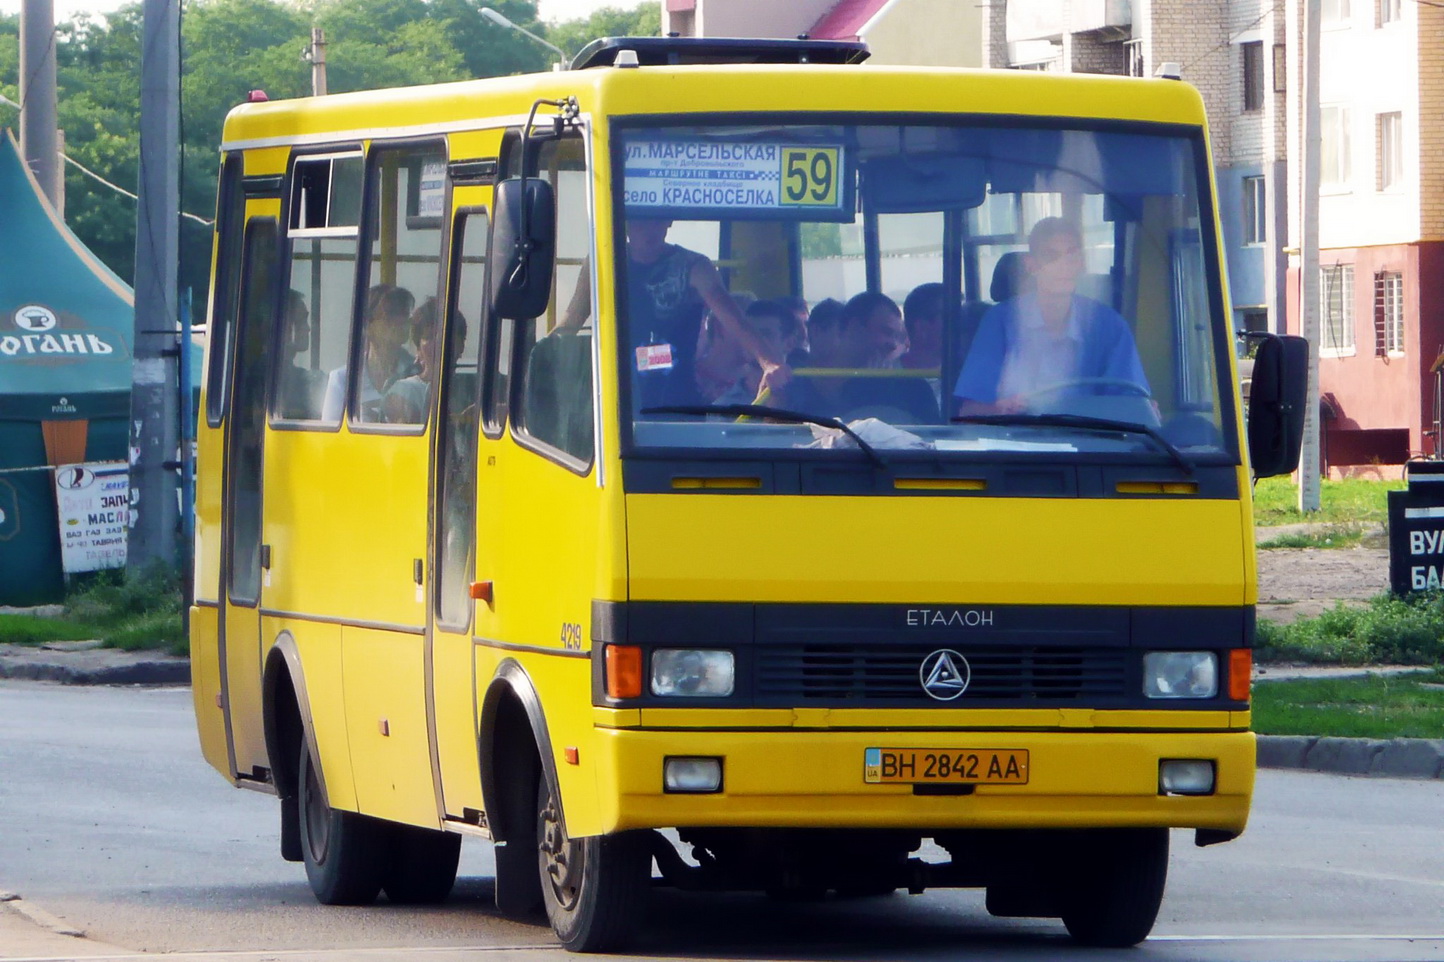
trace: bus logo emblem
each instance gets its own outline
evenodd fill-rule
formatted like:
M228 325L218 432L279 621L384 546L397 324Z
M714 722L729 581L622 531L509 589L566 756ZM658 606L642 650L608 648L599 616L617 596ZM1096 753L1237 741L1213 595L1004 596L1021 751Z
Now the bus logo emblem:
M924 657L919 670L919 678L923 689L932 698L942 701L952 700L964 693L970 681L970 667L965 657L957 651L949 649L939 649Z

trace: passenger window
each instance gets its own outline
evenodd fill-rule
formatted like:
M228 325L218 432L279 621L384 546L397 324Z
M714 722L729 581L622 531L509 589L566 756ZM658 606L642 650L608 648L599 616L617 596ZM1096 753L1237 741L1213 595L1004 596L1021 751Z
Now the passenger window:
M488 216L484 210L464 211L458 215L452 237L453 251L451 311L447 328L446 373L443 383L443 429L441 436L439 511L436 536L438 558L438 620L445 626L464 631L469 623L472 603L468 591L472 568L475 510L477 415L480 386L478 382L483 328L480 307L485 296L486 248L488 241Z
M290 246L288 289L283 295L280 346L276 354L277 373L272 414L281 420L338 424L344 402L344 387L354 293L363 158L359 151L298 158L292 167L287 233Z
M352 417L361 424L425 424L438 360L439 314L435 299L440 277L442 220L447 206L446 154L443 144L434 143L372 150L369 171L372 207L366 295L361 316L361 340L356 355L358 369L352 379Z
M573 323L563 324L564 316L578 295L584 302L588 298L591 220L588 208L584 143L579 135L545 142L539 152L537 172L552 183L556 197L556 266L550 303L544 315L515 324L513 427L520 435L555 449L584 464L591 462L593 447L593 398L592 357L594 304L575 312Z
M230 374L233 362L235 316L240 288L240 272L241 240L244 223L244 193L242 189L243 162L240 153L226 156L221 173L218 209L216 272L210 321L209 338L210 343L209 366L206 377L206 413L208 426L215 427L220 424L230 386Z

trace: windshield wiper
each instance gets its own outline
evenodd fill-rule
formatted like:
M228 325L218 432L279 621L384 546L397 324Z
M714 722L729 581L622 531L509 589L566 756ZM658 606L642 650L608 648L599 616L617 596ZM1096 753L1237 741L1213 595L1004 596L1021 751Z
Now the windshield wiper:
M1152 426L1140 423L1100 418L1082 415L1056 413L1052 414L980 414L955 416L950 419L954 423L967 423L1008 426L1053 426L1078 428L1088 430L1103 430L1145 435L1149 438L1190 476L1196 471L1193 462Z
M873 447L844 422L837 418L819 416L754 404L726 404L722 405L676 405L645 408L640 413L644 415L673 414L702 416L709 415L741 416L765 418L797 424L813 424L840 430L854 441L862 452L879 468L886 469L886 463Z

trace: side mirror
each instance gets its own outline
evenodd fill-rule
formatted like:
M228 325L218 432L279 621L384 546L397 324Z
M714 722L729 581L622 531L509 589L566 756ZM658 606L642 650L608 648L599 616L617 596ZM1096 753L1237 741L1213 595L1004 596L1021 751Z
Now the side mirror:
M1261 338L1254 360L1247 418L1247 437L1249 456L1254 476L1260 478L1291 473L1299 464L1307 399L1308 342L1304 337L1268 335Z
M496 188L490 283L490 303L495 316L516 319L529 319L539 316L545 311L550 299L555 256L555 198L550 182L537 178L516 178L502 181Z

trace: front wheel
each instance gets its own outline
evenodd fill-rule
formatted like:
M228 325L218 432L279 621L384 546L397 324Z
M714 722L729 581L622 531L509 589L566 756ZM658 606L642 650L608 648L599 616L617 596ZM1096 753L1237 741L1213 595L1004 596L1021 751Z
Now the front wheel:
M384 825L355 813L335 810L330 807L309 749L303 740L300 748L298 801L300 845L308 880L318 901L326 905L360 905L372 903L380 891L388 864L388 844Z
M647 832L636 832L572 839L566 835L559 806L543 772L537 789L537 850L543 900L553 930L566 949L575 952L607 952L621 948L632 938L643 916L650 884L651 858Z
M1075 941L1086 946L1123 948L1135 945L1147 938L1157 917L1166 884L1169 843L1167 828L1100 830L1086 832L1077 845L1073 879L1062 896L1062 921Z

